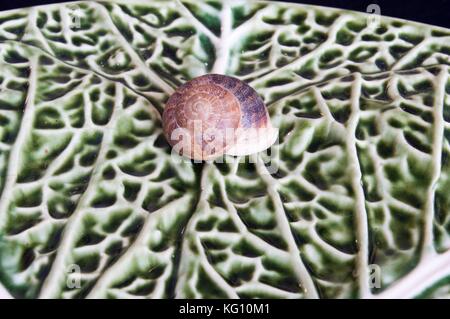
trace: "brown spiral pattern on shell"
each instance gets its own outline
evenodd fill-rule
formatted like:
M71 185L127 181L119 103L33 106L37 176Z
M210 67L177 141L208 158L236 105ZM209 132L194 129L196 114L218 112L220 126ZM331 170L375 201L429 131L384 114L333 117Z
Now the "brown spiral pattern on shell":
M235 137L234 133L237 128L254 128L265 127L268 121L264 103L254 90L245 83L235 78L223 75L209 74L191 80L179 87L173 95L167 101L163 115L163 127L165 136L171 145L179 147L176 151L194 159L207 160L226 153L226 149L233 144Z

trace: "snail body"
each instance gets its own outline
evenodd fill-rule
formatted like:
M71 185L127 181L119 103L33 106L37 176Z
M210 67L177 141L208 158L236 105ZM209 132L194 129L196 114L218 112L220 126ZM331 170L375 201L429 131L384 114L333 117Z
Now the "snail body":
M272 127L265 105L254 89L244 82L232 77L218 74L208 74L193 79L180 86L170 97L167 102L162 116L164 134L169 143L177 153L198 160L209 160L225 154L239 156L247 155L265 150L274 143L278 135L278 131Z

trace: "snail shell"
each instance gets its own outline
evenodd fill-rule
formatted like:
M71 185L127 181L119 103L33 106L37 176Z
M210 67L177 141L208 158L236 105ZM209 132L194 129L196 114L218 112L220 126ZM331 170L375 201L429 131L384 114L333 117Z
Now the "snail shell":
M274 143L278 135L278 130L272 127L265 105L254 89L244 82L232 77L218 74L209 74L195 78L180 86L167 101L162 117L164 133L169 143L180 154L196 160L209 160L225 154L240 156L247 155L265 150Z

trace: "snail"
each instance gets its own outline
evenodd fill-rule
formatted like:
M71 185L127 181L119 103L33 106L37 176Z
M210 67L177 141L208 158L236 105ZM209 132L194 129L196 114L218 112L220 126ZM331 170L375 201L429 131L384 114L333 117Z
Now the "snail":
M211 160L223 155L244 156L262 151L270 147L276 140L278 136L278 130L271 125L269 116L263 101L252 87L240 80L229 76L214 74L207 74L193 79L180 86L168 99L162 117L164 134L169 143L177 153L195 160Z

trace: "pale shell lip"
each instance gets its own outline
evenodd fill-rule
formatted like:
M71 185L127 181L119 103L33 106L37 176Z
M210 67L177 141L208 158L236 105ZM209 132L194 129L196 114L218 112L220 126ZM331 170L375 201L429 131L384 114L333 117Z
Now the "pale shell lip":
M270 121L268 118L268 127L256 129L256 135L255 131L249 130L244 131L239 137L236 144L231 146L225 150L225 155L238 156L244 156L253 154L261 152L269 148L276 142L278 138L279 132L278 128L274 128L270 123Z

